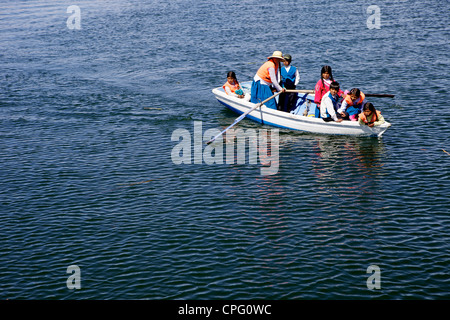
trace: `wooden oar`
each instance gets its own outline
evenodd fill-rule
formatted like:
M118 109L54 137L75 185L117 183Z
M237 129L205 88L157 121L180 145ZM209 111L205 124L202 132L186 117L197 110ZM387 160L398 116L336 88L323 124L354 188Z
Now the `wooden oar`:
M394 98L395 96L396 95L388 94L372 94L368 93L370 94L365 94L366 97L383 97ZM316 92L313 90L301 90L287 89L286 91L287 93L291 92L302 93L308 93L313 94Z
M234 122L224 130L206 143L208 145L214 141L220 136L247 116L248 114L264 104L265 103L282 93L282 91L279 92L266 99L260 103L256 105L247 111L237 118L236 118Z
M394 98L395 96L396 95L388 94L365 94L365 96L370 97L383 97Z
M313 90L307 90L291 89L286 89L286 92L289 93L309 93L313 94L316 92Z

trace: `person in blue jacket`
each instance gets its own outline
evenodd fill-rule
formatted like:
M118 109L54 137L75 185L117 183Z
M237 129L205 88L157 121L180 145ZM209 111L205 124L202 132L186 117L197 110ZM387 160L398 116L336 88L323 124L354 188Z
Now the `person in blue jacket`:
M295 89L298 84L300 80L299 72L297 68L291 65L292 58L290 54L283 55L284 59L283 63L284 65L281 69L281 86L286 89ZM298 93L282 93L279 98L278 109L285 112L289 112L295 108L298 97Z

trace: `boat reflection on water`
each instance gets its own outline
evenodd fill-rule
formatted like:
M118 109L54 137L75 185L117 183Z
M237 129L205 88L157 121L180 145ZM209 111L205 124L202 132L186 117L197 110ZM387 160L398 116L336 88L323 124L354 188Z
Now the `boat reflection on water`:
M381 178L385 172L383 168L386 151L382 139L365 138L337 137L324 136L322 137L315 137L314 144L314 154L317 156L312 160L314 174L317 178L319 184L319 188L322 192L331 187L337 195L347 196L351 195L355 196L374 195Z
M318 157L319 162L328 161L340 161L346 163L351 162L362 169L375 168L383 166L381 157L385 152L384 145L382 139L350 137L330 136L322 136L316 137L314 147L315 153Z

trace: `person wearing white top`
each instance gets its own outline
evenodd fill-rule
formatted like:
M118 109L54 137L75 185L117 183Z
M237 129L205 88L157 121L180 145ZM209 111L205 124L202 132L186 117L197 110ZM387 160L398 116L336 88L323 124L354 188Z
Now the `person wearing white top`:
M320 115L323 120L328 122L329 121L340 122L344 120L335 112L338 106L339 95L338 97L339 87L339 83L333 81L330 85L330 90L322 98L320 106Z

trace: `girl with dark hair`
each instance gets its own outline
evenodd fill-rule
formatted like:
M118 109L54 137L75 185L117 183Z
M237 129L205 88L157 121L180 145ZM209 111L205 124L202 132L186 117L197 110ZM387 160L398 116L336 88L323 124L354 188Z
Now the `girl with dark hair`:
M342 102L341 106L338 110L342 117L346 119L348 118L352 121L358 121L358 114L362 112L362 109L366 102L365 98L365 94L357 88L354 88L350 90L349 94L347 94Z
M227 81L223 86L224 89L227 94L236 97L240 98L244 98L244 94L236 77L235 72L231 71L230 70L227 74Z
M363 107L363 111L359 114L359 118L358 120L360 125L367 125L371 127L383 124L385 121L380 111L376 110L372 103L368 102L366 103L365 103Z
M332 73L332 69L330 66L326 65L322 67L321 72L321 78L317 83L315 87L315 96L314 101L317 105L315 116L318 118L320 117L320 107L321 101L324 95L329 91L330 87L330 85L334 80ZM343 93L343 91L339 89L338 94L340 97Z

